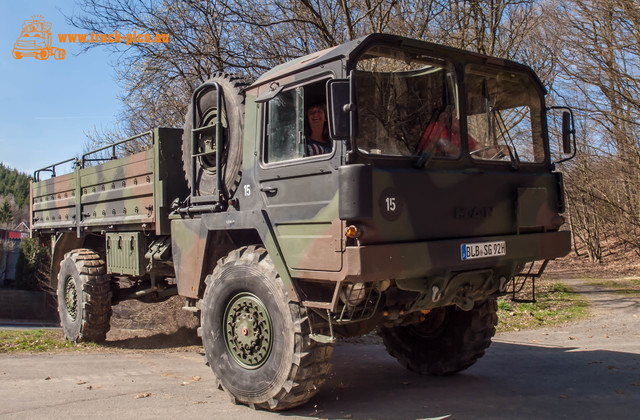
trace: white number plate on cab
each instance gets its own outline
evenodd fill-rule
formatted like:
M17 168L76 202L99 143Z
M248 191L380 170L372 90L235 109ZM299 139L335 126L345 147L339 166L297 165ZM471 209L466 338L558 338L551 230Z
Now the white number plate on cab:
M466 244L461 244L461 259L466 260L499 256L503 256L506 255L506 241L496 241L494 242L489 242Z

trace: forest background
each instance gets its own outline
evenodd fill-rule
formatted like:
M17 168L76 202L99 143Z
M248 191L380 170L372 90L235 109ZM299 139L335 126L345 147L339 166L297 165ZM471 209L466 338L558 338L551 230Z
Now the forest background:
M573 232L575 253L594 263L621 253L637 257L640 253L640 4L635 0L505 0L483 1L423 0L185 0L176 2L167 0L78 0L78 6L67 21L83 32L105 33L132 31L169 34L171 42L164 44L85 44L85 48L111 48L113 53L113 73L122 84L122 110L116 126L87 133L87 148L145 131L157 126L181 127L191 92L218 71L242 74L252 79L277 64L375 32L393 33L523 62L534 69L548 90L547 105L571 106L575 112L577 131L577 157L559 166L565 179L568 223ZM28 222L28 175L0 164L0 228L12 229L21 222ZM560 136L554 131L550 136L555 142Z

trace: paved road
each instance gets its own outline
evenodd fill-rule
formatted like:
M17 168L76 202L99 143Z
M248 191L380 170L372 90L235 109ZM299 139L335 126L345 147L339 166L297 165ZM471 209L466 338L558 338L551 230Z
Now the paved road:
M285 413L254 412L245 407L230 404L224 393L213 388L213 375L199 352L153 351L81 352L50 354L0 356L0 418L59 418L63 417L122 418L218 418L222 419L311 418L398 419L445 418L465 419L554 418L586 418L591 419L638 418L640 411L640 301L583 289L598 305L597 318L564 327L503 334L498 336L484 358L462 374L443 378L421 377L403 369L377 344L342 343L336 346L332 373L320 393L306 405Z

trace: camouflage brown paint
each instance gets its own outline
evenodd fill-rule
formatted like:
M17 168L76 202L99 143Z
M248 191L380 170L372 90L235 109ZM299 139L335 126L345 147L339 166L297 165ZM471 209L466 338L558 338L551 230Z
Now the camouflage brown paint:
M267 105L278 88L286 90L336 78L346 78L359 54L371 44L388 44L451 59L460 70L467 63L498 66L527 73L540 84L529 68L513 62L394 36L374 35L277 66L246 89L242 177L231 204L222 211L187 211L170 215L171 200L187 198L188 192L180 170L179 131L154 131L154 146L151 150L34 184L32 196L33 226L36 232L55 233L77 228L81 237L87 232L99 234L104 231L142 231L157 235L170 235L179 294L192 298L202 297L204 279L218 256L219 238L229 238L236 246L249 245L247 237L257 237L270 255L291 296L299 297L294 279L318 282L332 290L329 297L314 302L315 307L338 308L338 291L345 282L370 282L394 281L399 288L429 290L434 284L444 286L462 273L490 273L491 287L482 286L484 293L493 293L499 277L511 278L523 263L562 256L570 250L569 233L557 231L563 222L558 213L562 192L550 162L522 166L516 171L506 162L480 163L463 154L458 160L432 161L424 168L415 168L410 161L376 159L357 152L348 142L334 141L332 154L271 164L263 161ZM505 241L508 255L464 261L459 254L462 243ZM341 179L339 169L360 164L369 171L358 179ZM344 229L354 224L362 234L356 239L345 238ZM354 191L357 198L351 211L341 214L345 202L353 200ZM458 74L458 83L462 86L465 76ZM393 201L393 212L384 207Z
M57 245L53 248L52 273L56 270L63 255L70 250L81 247L87 234L104 235L105 231L127 231L151 233L166 235L170 233L169 217L172 201L184 197L187 190L180 164L181 160L180 143L181 130L159 128L151 131L152 147L148 150L98 165L84 168L78 167L71 173L32 183L31 188L31 220L32 236L61 235L65 237L71 234L80 239L71 241L57 241Z
M203 342L208 359L221 384L233 399L259 408L284 409L303 403L316 392L329 368L330 346L337 336L362 335L380 326L382 332L420 323L433 328L426 315L433 309L453 305L472 313L454 317L432 337L398 343L411 357L422 358L423 348L439 348L429 363L454 366L441 373L451 374L469 366L483 354L495 330L495 302L485 300L507 292L507 283L543 259L540 275L548 260L565 255L570 249L570 232L562 231L564 206L562 179L550 158L542 84L528 67L512 62L396 36L375 34L277 66L246 89L244 98L231 77L216 77L216 88L222 87L222 101L206 104L209 113L223 105L237 116L244 102L244 118L228 119L223 136L216 136L216 148L225 140L227 156L243 156L240 171L233 157L225 165L216 158L217 171L208 180L221 194L205 195L213 189L195 175L182 173L181 136L191 142L192 133L160 128L152 131L153 146L148 150L31 185L31 211L33 235L52 238L54 266L58 267L65 252L82 247L106 256L107 272L127 275L133 287L114 288L113 301L177 290L192 311L201 310ZM509 93L496 81L491 87L501 99L522 87L529 87L524 107L516 98L513 105L529 111L533 149L538 163L519 162L513 155L503 132L500 148L496 137L481 144L510 153L499 158L473 158L467 135L467 115L495 118L489 93L467 106L465 71L471 65L492 76L498 72L520 73ZM454 106L460 112L457 158L429 158L410 142L424 138L431 116L442 102L433 93L439 76L453 80L451 88L458 93ZM303 157L308 105L332 98L328 122L333 127L345 127L340 117L349 118L350 134L339 133L330 153ZM274 341L274 353L259 370L226 363L234 351L256 358L256 343L265 337L248 332L266 319L278 320L281 331L264 334ZM357 88L358 77L376 66L357 68L358 59L381 59L383 70L371 80L403 82L385 95L384 86L371 84L371 101ZM250 293L267 314L254 312L248 301L227 313L230 303L245 298ZM275 388L259 398L250 384ZM385 67L394 59L401 65L396 75ZM360 121L356 116L369 105L369 120ZM386 128L398 126L394 116L402 114L401 130ZM195 193L186 187L185 174L192 181ZM462 313L451 307L435 313ZM289 295L282 297L279 276ZM431 78L426 83L413 79L425 75ZM226 386L236 380L241 390ZM290 302L315 309L308 312ZM414 107L417 112L401 114ZM212 152L213 143L203 147Z

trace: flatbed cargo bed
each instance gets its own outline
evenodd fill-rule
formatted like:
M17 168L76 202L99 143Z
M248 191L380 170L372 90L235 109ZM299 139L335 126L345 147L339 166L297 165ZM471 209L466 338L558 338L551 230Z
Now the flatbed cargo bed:
M182 129L157 128L149 132L88 153L76 161L74 172L39 181L40 173L50 171L55 175L56 164L36 171L31 188L31 198L32 230L43 232L68 232L75 229L80 237L84 232L101 231L151 231L158 235L170 233L168 217L172 201L180 196L184 197L188 193L182 167L181 142ZM87 167L88 156L144 136L151 139L151 147L147 150ZM61 163L75 161L71 159Z

